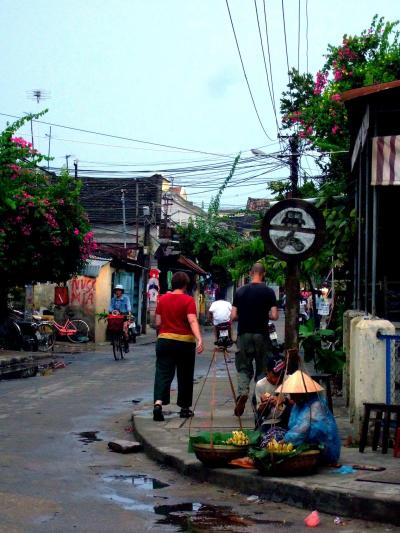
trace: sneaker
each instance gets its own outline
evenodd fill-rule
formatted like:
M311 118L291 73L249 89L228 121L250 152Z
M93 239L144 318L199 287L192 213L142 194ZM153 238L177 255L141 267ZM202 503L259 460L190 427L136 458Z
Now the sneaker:
M248 395L241 395L237 397L236 401L236 405L234 411L234 415L239 417L240 416L243 414L248 397Z
M180 412L180 418L189 418L194 416L194 412L189 408L182 408Z
M164 421L164 416L162 410L162 405L158 404L155 404L153 410L153 421Z

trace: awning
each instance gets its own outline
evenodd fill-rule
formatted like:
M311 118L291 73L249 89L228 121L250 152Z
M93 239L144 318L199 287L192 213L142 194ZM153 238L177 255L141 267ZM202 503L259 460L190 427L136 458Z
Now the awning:
M199 274L204 276L208 274L206 272L198 265L195 262L188 258L182 255L181 254L178 258L178 262L180 263L189 269Z
M81 271L80 274L84 276L96 278L99 274L102 267L111 261L108 259L103 259L97 258L99 259L89 259L86 264Z
M371 185L400 185L400 135L394 136L374 137L372 140L372 158L371 181Z

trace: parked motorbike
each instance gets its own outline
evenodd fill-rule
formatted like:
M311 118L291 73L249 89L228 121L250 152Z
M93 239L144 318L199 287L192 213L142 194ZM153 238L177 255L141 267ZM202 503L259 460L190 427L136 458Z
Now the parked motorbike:
M228 321L215 326L216 330L216 340L214 343L216 346L221 347L226 349L232 346L233 342L231 336L231 322Z
M269 337L270 337L272 348L272 352L274 356L282 356L284 349L284 343L279 342L275 324L271 321L269 321L268 324Z
M129 320L128 329L129 341L133 343L136 343L136 339L138 334L138 328L137 330L136 320L133 314Z

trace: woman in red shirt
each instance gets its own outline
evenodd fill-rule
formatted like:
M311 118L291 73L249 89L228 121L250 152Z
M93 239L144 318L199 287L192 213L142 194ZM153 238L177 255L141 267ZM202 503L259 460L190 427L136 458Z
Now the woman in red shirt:
M181 407L180 418L190 418L194 413L190 408L192 404L193 394L193 382L196 346L197 340L197 353L201 353L203 349L203 343L197 318L196 306L193 298L185 293L190 281L186 273L177 271L172 278L172 291L160 297L156 308L156 325L158 329L158 337L156 347L156 366L154 388L154 398L153 421L163 421L162 405L168 405L170 401L170 387L176 371L178 387L177 405Z

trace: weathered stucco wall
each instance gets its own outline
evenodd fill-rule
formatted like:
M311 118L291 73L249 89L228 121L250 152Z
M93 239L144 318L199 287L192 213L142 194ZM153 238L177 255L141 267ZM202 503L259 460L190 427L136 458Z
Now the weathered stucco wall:
M107 312L108 311L111 298L111 286L113 269L107 263L106 265L102 267L97 278L96 284L95 307L95 313ZM102 320L98 321L96 318L95 325L95 342L104 342L106 339L106 329L107 325L106 321Z
M364 411L364 402L378 402L386 403L386 357L385 342L377 338L377 331L391 335L395 335L395 326L386 320L375 320L356 317L351 321L350 336L350 417L353 427L355 440L359 439L359 435ZM394 357L392 357L392 373L394 370Z

